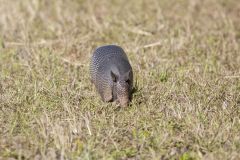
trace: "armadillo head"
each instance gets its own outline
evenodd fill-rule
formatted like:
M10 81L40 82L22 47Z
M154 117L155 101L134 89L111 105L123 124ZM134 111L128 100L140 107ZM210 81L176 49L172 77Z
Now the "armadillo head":
M116 89L116 93L117 99L122 107L124 107L128 106L130 99L131 87L131 83L130 72L132 71L129 71L121 75L118 75L112 72L111 73L112 78L114 83L115 83Z

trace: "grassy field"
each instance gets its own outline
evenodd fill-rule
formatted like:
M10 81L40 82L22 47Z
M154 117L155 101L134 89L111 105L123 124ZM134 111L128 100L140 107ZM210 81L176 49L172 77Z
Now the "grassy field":
M206 159L240 159L240 17L240 4L238 0L129 0L100 0L71 0L67 1L29 0L0 0L0 159L129 159L178 159L183 160ZM122 109L113 103L103 103L89 79L89 62L94 48L105 44L117 44L123 47L127 53L134 71L135 92L130 106Z

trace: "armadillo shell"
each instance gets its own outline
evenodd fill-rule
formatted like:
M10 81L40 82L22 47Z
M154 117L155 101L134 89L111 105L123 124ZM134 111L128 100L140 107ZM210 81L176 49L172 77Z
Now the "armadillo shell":
M116 94L114 94L113 83L110 74L110 70L114 70L120 74L124 73L130 70L132 70L131 65L130 65L126 54L121 47L114 45L106 45L108 46L103 46L96 49L93 54L91 61L90 68L91 80L95 85L98 91L103 98L103 94L111 95L114 101L116 98ZM131 76L131 80L132 82L132 78Z

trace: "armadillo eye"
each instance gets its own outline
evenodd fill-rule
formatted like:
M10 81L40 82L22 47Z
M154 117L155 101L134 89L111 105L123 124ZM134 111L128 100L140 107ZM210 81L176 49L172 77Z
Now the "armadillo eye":
M116 78L113 78L113 82L117 82Z
M130 80L128 78L125 82L129 84L130 84Z

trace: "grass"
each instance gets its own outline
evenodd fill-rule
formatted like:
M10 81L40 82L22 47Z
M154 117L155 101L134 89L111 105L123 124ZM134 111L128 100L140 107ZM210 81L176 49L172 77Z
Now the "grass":
M0 159L178 159L182 160L203 159L240 159L240 45L240 23L239 19L240 3L236 0L182 0L178 1L166 0L159 1L155 0L109 1L105 0L101 1L74 0L66 2L62 0L56 1L11 1L2 0L0 7L0 132ZM94 48L104 44L117 44L123 47L128 55L134 71L135 90L131 105L127 108L119 108L115 103L103 103L89 79L89 61Z

